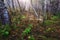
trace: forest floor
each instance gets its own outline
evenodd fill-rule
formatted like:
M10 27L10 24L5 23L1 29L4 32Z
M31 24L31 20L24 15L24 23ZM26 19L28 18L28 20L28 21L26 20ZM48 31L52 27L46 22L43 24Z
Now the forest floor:
M28 18L21 20L20 19L20 24L17 24L18 27L14 29L13 28L13 27L11 27L12 29L11 30L8 37L3 37L5 36L0 37L1 40L22 40L22 34L25 29L28 28L29 23L30 24L34 25L33 26L31 30L29 34L28 32L28 36L27 34L23 39L25 40L29 40L29 36L32 35L33 36L35 40L60 40L60 21L54 21L54 23L52 24L50 23L48 24L49 20L48 22L46 21L48 25L43 24L43 22L42 24L40 20L26 20L30 18L27 16L31 15L29 12L29 15L27 15L23 14L27 17L28 17ZM32 15L33 18L30 19L35 19L34 16ZM18 17L17 15L15 18ZM19 14L19 16L20 16L20 15ZM24 18L24 17L23 16L23 18ZM12 17L12 19L13 19L13 18ZM19 21L18 20L18 22L19 22ZM50 24L52 25L49 25Z
M2 40L22 40L22 33L25 29L26 28L28 27L28 24L33 24L33 27L30 33L29 34L29 35L28 34L24 39L24 40L28 40L28 36L30 35L32 35L34 36L35 40L60 40L60 23L59 25L60 22L49 26L45 26L40 23L40 21L36 21L35 19L35 21L31 20L32 21L26 21L24 20L20 22L22 23L17 26L21 26L19 28L14 30L13 28L11 31L9 37L5 38L6 37L2 37ZM52 30L52 28L53 28L53 29Z

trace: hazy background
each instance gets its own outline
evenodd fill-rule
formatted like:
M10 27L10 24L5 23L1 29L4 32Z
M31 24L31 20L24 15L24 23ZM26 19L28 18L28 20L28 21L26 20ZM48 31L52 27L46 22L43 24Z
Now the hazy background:
M44 0L5 0L6 7L7 6L11 5L9 6L12 8L14 4L15 9L16 8L20 7L19 6L18 3L18 1L21 7L26 9L27 10L32 6L37 9L41 9L42 7L42 1Z

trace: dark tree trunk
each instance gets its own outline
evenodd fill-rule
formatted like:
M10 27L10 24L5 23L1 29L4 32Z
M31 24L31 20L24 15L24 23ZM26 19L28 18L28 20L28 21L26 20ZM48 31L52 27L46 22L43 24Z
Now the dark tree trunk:
M0 20L2 23L3 24L9 24L10 23L9 14L7 9L3 1L5 1L3 0L1 1L0 2Z
M4 0L0 0L3 2L4 2Z
M55 0L50 2L51 4L51 12L54 14L52 15L56 15L58 10L59 2L59 0Z

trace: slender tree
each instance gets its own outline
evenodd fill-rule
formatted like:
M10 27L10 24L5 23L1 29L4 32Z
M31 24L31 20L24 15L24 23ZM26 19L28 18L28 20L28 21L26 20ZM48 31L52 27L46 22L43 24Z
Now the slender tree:
M14 9L15 11L14 4L14 0L11 0L12 4L13 11Z

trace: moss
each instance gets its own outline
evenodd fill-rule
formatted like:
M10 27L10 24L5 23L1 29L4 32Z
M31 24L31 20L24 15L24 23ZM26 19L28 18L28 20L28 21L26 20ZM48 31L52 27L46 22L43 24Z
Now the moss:
M48 26L54 24L54 21L50 20L45 20L44 23L44 25Z

